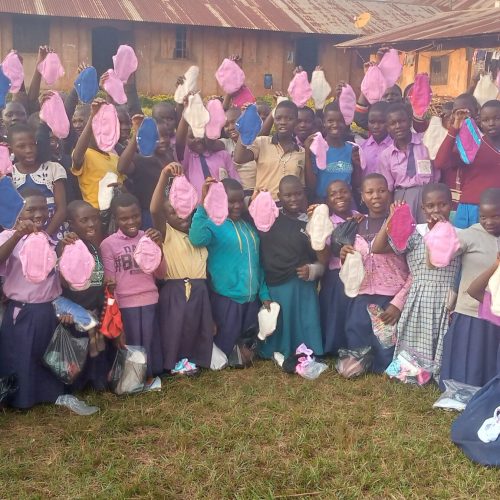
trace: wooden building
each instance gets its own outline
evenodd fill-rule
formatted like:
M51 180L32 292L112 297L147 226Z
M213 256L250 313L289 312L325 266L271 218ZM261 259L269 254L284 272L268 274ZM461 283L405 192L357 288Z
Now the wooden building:
M60 89L71 87L79 63L86 62L95 66L100 74L111 66L111 58L120 43L128 43L135 48L139 61L136 79L139 92L145 94L170 94L174 92L176 78L192 64L200 66L200 88L205 95L219 92L213 73L225 56L241 54L248 85L258 96L272 91L264 88L264 75L271 74L274 90L286 89L294 66L301 65L310 72L319 64L323 66L332 85L343 78L359 85L362 78L362 60L357 53L335 48L336 44L363 34L372 34L398 25L437 15L442 9L433 6L413 4L374 1L324 0L45 0L14 2L10 0L0 0L0 53L4 55L13 47L23 55L28 83L33 70L39 45L49 44L60 55L67 75L59 81ZM362 29L355 28L354 21L361 12L369 12L372 20Z

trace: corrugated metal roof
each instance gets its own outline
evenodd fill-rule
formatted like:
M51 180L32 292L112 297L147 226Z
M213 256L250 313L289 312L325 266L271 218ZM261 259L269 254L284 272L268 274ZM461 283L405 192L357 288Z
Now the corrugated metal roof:
M480 35L497 34L500 44L500 8L482 10L470 10L445 12L435 16L431 19L416 23L404 25L398 28L348 41L337 45L339 47L366 47L384 44L394 44L398 42L437 40L472 37Z
M482 9L494 7L495 3L495 0L421 0L419 3L422 5L428 5L432 6L437 7L443 10L457 10ZM414 0L410 0L410 4L411 2Z
M0 12L65 17L75 17L95 19L105 19L191 25L241 28L274 31L348 35L358 35L369 34L396 27L402 23L411 23L438 13L440 9L431 6L411 5L400 5L391 2L339 0L63 0L0 0ZM369 12L373 15L370 23L362 30L354 27L354 17L364 12Z

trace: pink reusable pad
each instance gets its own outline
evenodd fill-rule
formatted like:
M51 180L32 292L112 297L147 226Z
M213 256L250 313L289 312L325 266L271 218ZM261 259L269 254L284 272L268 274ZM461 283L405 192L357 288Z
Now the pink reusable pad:
M316 159L316 166L321 170L325 170L327 166L327 152L329 148L328 144L321 134L321 132L317 132L311 144L310 149L315 155Z
M361 90L363 94L366 98L370 104L381 101L383 95L388 88L386 80L378 66L370 66L365 75L361 83Z
M305 106L307 102L312 96L312 89L310 84L308 80L307 72L301 71L294 76L289 85L288 89L288 93L293 101L299 108Z
M466 164L471 164L475 159L480 147L482 141L480 132L475 122L472 118L466 118L463 123L455 140L457 149L463 162Z
M11 82L10 93L17 93L21 88L23 84L24 80L24 70L20 59L17 53L12 50L5 58L2 63L2 69L4 74L9 78Z
M37 68L43 79L48 85L54 85L59 78L65 75L65 72L59 57L55 52L50 52L41 63L38 64Z
M135 53L132 47L125 45L120 45L117 51L116 55L113 56L113 60L114 70L117 76L123 83L127 82L131 74L137 70L138 65L138 61Z
M205 134L207 138L215 140L220 138L222 128L223 128L226 122L226 118L222 103L219 99L211 99L206 106L210 118L205 128Z
M112 151L119 140L120 130L120 125L115 107L111 104L103 104L92 120L92 129L96 143L99 149L106 152Z
M388 235L391 241L398 251L402 251L406 248L409 238L413 234L415 227L415 221L412 215L409 205L405 204L397 206L392 217L390 220L387 230Z
M8 175L12 173L13 169L13 165L11 161L10 156L9 148L4 144L0 144L0 174L4 175Z
M185 219L190 216L194 209L195 209L198 202L198 195L196 190L184 175L174 177L169 193L169 200L176 213L181 219Z
M152 274L160 265L162 256L162 252L159 246L147 236L145 235L140 238L134 253L134 260L142 271L147 274Z
M70 130L70 123L66 113L63 101L58 92L53 92L50 96L42 105L40 111L40 119L46 123L56 137L60 139L64 139L68 137Z
M491 293L491 310L494 315L500 316L500 265L490 278L488 283L488 287Z
M63 277L73 290L84 290L89 288L91 277L95 267L95 260L82 240L78 239L75 243L65 246L59 262L59 269Z
M107 72L107 78L103 85L104 89L111 97L115 103L121 105L127 103L127 97L125 93L123 81L119 78L114 70L110 69Z
M217 225L222 225L228 216L228 200L226 192L222 183L220 182L216 182L210 186L208 193L204 201L204 206L209 218Z
M243 71L236 62L226 58L217 70L215 76L221 88L228 94L233 94L239 90L243 85L245 81L245 75Z
M430 105L432 98L432 91L428 74L424 73L416 75L414 84L409 97L415 116L422 117L426 113Z
M236 93L232 95L232 101L233 105L237 107L241 107L246 104L251 103L255 103L256 101L255 97L247 86L243 85Z
M251 203L249 207L249 212L253 219L258 230L264 232L268 232L279 215L279 210L269 191L261 191Z
M351 124L353 120L356 106L356 96L354 91L351 86L348 84L342 87L342 91L339 98L339 104L340 110L342 114L347 125Z
M27 236L19 253L24 277L29 281L36 284L44 281L55 267L57 259L56 253L49 243L47 235L41 231L37 233L33 233Z
M396 49L391 49L383 55L381 62L378 65L378 66L384 77L388 88L394 86L399 79L401 75L403 68L400 60L399 53Z
M478 313L480 319L484 319L500 327L500 316L493 313L492 308L492 297L491 292L485 291L484 295L483 300L480 304Z
M434 267L439 268L448 266L456 253L460 247L460 243L455 230L451 223L447 222L438 222L424 237L424 241L427 248L430 262Z

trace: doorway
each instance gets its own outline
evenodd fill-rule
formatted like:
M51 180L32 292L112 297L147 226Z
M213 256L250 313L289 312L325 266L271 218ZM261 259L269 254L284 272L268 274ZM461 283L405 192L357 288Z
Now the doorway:
M106 71L113 67L112 57L116 54L119 45L124 44L128 44L133 46L132 37L132 32L119 30L113 27L104 26L95 28L92 31L92 64L95 68L99 77Z
M296 58L295 62L296 66L302 66L305 71L307 72L310 79L315 68L318 64L318 54L319 44L317 39L313 37L304 37L296 40Z

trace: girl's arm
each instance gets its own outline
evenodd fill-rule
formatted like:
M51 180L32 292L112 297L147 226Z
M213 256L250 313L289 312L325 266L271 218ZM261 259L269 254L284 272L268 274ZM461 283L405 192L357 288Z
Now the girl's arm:
M353 168L352 177L351 183L353 191L357 191L360 189L362 180L362 173L359 146L353 148L351 158Z
M494 265L489 268L481 274L475 279L472 282L466 292L473 298L480 302L484 301L483 300L485 291L488 285L489 280L498 268L500 264L500 255L499 255Z
M136 166L133 160L137 153L137 141L136 143L137 132L144 119L144 115L136 114L131 118L132 124L132 130L131 137L127 144L118 161L117 169L119 173L129 176L135 172Z
M313 164L312 153L310 150L310 146L312 142L312 136L305 140L305 176L306 186L311 197L316 198L316 187L317 179L313 169Z
M55 212L51 220L46 229L47 234L51 235L56 233L66 219L66 198L65 179L59 179L53 182L53 189L54 199L56 207Z
M182 115L181 116L176 132L176 143L175 145L176 149L177 157L181 162L184 158L184 154L187 140L188 128L189 128L188 124Z
M234 162L238 164L242 164L250 162L255 160L255 156L253 152L242 144L240 136L235 146L234 155Z
M33 222L29 220L19 221L16 225L16 229L12 236L0 246L0 264L5 263L11 255L14 249L19 242L23 237L36 231L36 229Z
M213 238L213 234L210 228L211 223L203 204L211 184L217 182L214 178L208 177L202 187L202 196L201 203L196 210L194 214L189 232L189 239L194 246L205 247L209 245Z
M38 65L45 59L49 52L54 52L51 48L47 46L40 46L38 52L38 56L35 64L35 68L34 72L27 95L28 99L29 109L27 109L28 115L38 110L39 108L39 102L38 100L40 92L41 80L41 74L38 70Z

